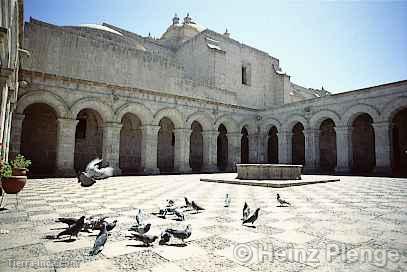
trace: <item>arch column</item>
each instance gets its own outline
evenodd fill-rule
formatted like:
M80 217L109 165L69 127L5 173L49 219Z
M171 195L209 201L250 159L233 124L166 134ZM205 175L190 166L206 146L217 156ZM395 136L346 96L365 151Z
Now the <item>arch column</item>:
M104 124L103 131L103 149L102 153L103 159L107 161L112 168L113 166L115 175L120 175L121 171L119 167L120 145L120 132L122 127L122 123L108 122Z
M174 170L178 172L191 172L192 170L190 167L189 163L190 151L190 136L192 132L192 130L188 128L177 128L179 129L174 129L175 141L174 150L175 148L174 159Z
M279 162L281 164L291 164L292 162L292 139L293 133L289 131L282 131L278 133L279 138L278 136L279 146L278 144Z
M21 140L22 130L22 126L25 116L26 115L17 113L13 113L12 120L12 125L10 147L9 157L13 160L16 156L16 155L20 153Z
M310 172L314 172L318 169L319 165L319 130L315 129L305 129L305 134L304 132L305 140L305 165L304 170Z
M259 135L258 133L248 134L249 142L249 163L257 163L258 161L258 151Z
M352 154L351 138L352 132L352 127L344 126L338 126L336 127L335 128L336 135L337 151L337 162L336 173L349 173L350 169Z
M159 170L157 167L157 151L158 137L158 133L160 129L160 126L152 125L145 125L141 127L142 133L142 137L143 141L141 151L141 166L145 174L158 174Z
M228 170L231 171L236 171L236 164L240 164L241 148L241 133L239 132L235 132L233 133L227 133L228 141L229 139L228 154Z
M56 167L56 172L57 176L71 177L76 175L74 168L74 160L75 140L75 136L76 126L79 120L61 118L57 118L57 134Z
M375 141L375 150L376 164L374 172L379 175L387 175L391 174L391 148L390 139L391 123L387 122L378 122L372 124L374 129Z
M208 130L206 131L202 131L203 141L203 168L202 166L203 171L208 172L216 172L217 170L216 162L217 151L216 146L217 148L217 141L218 131L212 130Z

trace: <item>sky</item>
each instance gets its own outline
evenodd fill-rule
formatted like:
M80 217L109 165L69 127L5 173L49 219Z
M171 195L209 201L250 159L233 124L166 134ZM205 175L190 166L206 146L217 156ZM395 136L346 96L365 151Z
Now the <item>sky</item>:
M39 0L24 0L24 14L26 22L30 17L58 25L77 25L89 23L109 23L144 36L150 32L152 36L159 37L164 33L175 13L182 19L189 12L194 21L216 32L223 33L227 27L233 39L261 50L280 60L280 65L285 73L291 76L291 81L302 86L312 88L324 88L334 93L354 90L401 80L407 80L407 1L398 2L380 1L332 1L328 2L306 1L236 0L232 1L212 0Z

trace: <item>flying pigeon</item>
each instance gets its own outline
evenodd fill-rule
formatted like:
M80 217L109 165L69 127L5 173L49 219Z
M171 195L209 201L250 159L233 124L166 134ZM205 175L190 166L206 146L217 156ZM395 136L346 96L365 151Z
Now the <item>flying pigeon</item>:
M253 214L248 218L245 220L244 220L242 224L251 223L253 224L258 218L260 208L257 208Z
M134 231L140 234L144 234L148 232L150 230L151 226L151 225L149 222L148 224L140 226L133 226L128 230Z
M191 203L192 207L197 213L202 210L206 210L205 209L199 206L193 201Z
M58 234L57 237L58 238L61 236L65 235L69 235L71 240L71 236L73 235L77 237L78 237L78 233L81 231L84 226L84 224L85 216L81 216L79 220L75 223L71 225L66 229Z
M185 206L183 206L183 208L187 208L192 207L192 205L190 201L189 201L187 197L184 197L185 201Z
M58 218L55 222L58 222L63 223L68 225L68 227L74 224L79 220L78 218L66 217L67 218L63 217Z
M174 213L177 217L178 218L182 221L186 220L185 219L185 217L182 211L178 210L179 209L174 209Z
M171 228L165 230L165 232L169 233L170 234L174 237L178 239L181 239L183 243L185 243L184 240L190 237L192 233L191 225L189 223L184 230L171 229Z
M280 196L278 192L277 195L277 200L280 204L280 205L284 206L282 205L287 205L291 206L292 205L288 202L280 198Z
M108 237L107 226L108 223L104 222L100 231L96 238L93 249L91 250L89 254L92 255L96 255L102 251L106 242Z
M114 169L113 168L108 166L107 163L102 160L98 158L97 158L89 162L84 172L83 173L82 171L78 177L78 182L80 182L82 187L89 187L96 183L96 180L106 179L107 178L113 176Z
M93 217L93 216L89 218L89 222L88 223L91 229L94 230L98 230L102 229L103 225L106 221L105 221L107 217L106 216L102 217Z
M243 208L243 215L242 220L246 220L250 214L250 209L246 201Z
M171 234L165 231L161 233L159 244L161 245L165 244L169 242L171 237Z
M158 236L154 235L141 234L137 233L132 233L132 238L139 241L143 242L143 244L148 246L149 245L155 241L157 238L158 240Z
M138 209L138 214L136 216L136 222L137 226L140 226L144 224L144 215L142 210L140 209Z
M226 197L224 203L224 207L229 207L231 202L231 198L230 198L229 194L226 194Z

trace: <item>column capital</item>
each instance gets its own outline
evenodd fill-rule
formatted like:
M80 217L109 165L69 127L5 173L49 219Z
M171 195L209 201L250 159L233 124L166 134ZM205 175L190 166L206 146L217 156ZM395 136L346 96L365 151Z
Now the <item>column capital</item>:
M216 130L204 130L201 132L202 136L206 137L205 136L211 137L209 136L218 136L219 134L220 133Z
M76 119L62 118L57 118L57 120L58 124L62 124L63 125L67 124L71 124L75 125L80 121Z
M192 133L192 129L188 128L175 128L174 131L175 134L178 135L184 134L188 134Z
M339 134L350 134L352 130L352 127L350 126L335 126L334 128L336 133L337 132Z
M146 133L157 134L158 134L158 132L161 127L158 125L144 125L140 127L141 130Z
M13 112L13 115L12 116L15 121L23 120L25 117L25 115L20 113Z
M123 125L121 124L123 123L113 122L105 122L103 126L105 128L114 128L121 129Z
M373 128L378 129L389 129L392 125L392 123L387 121L382 121L380 122L376 122L372 123Z

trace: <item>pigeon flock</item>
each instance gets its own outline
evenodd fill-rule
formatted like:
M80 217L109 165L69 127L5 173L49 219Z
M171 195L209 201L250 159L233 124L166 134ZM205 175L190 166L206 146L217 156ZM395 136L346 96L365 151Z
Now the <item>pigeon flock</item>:
M81 231L87 232L91 232L95 230L99 231L89 255L97 255L102 251L108 239L109 233L117 226L117 220L110 222L106 220L109 217L99 217L91 216L87 218L84 215L79 218L65 217L58 218L56 222L66 224L66 228L55 236L58 239L63 236L69 236L70 241L73 235L76 239ZM159 239L159 245L164 245L169 243L174 238L181 241L185 245L185 240L191 236L192 232L192 228L189 223L183 228L178 229L172 228L167 228L161 232L160 236L147 234L151 228L151 223L144 223L144 213L142 209L137 210L135 224L128 229L132 234L128 238L141 242L143 246L150 246L154 244L157 239ZM87 166L85 170L78 175L78 182L84 187L89 187L96 183L96 180L104 179L113 176L114 169L104 161L98 158L91 161ZM172 199L168 199L165 207L159 209L158 216L164 219L168 216L173 216L173 220L181 221L185 221L185 214L189 212L192 214L197 214L205 210L202 206L198 205L195 201L191 201L186 197L184 197L185 204L180 206L176 206L176 201ZM256 208L252 214L249 206L246 201L243 206L242 217L242 225L250 224L254 228L254 224L259 217L260 208ZM291 206L290 202L282 199L277 192L277 201L280 207L284 207ZM231 196L227 194L223 204L225 208L229 207L231 203Z

